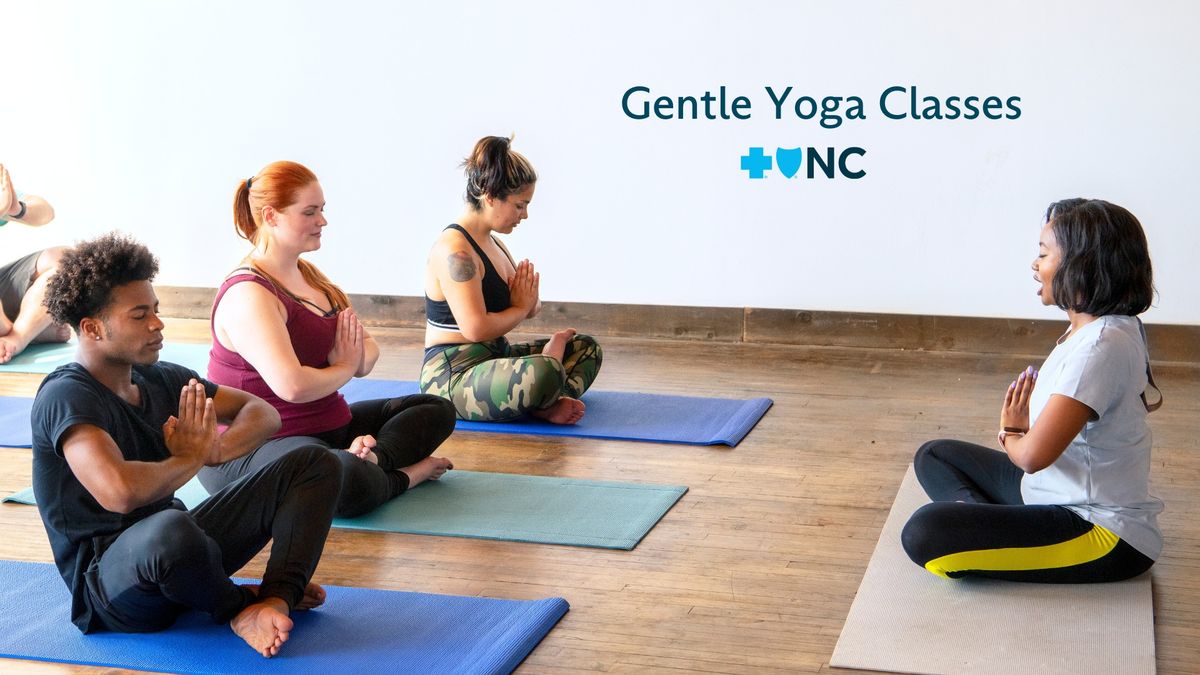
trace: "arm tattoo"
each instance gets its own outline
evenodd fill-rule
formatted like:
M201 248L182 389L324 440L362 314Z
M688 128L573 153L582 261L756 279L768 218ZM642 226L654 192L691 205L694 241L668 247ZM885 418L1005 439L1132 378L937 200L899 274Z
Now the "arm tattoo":
M476 266L470 255L463 251L459 251L448 256L447 261L451 279L457 282L465 282L471 280L476 274Z

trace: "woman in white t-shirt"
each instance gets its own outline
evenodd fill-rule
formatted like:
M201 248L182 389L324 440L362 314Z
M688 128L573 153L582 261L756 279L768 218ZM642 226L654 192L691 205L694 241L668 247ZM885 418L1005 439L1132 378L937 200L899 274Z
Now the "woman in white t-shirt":
M1071 324L1039 371L1027 367L1008 388L1002 408L998 440L1003 452L956 440L934 440L920 447L913 462L917 476L933 502L916 511L904 528L901 542L911 559L934 574L950 578L981 576L1027 582L1086 583L1118 581L1144 573L1163 550L1156 518L1163 504L1149 493L1151 433L1146 421L1149 359L1139 314L1149 308L1154 293L1146 236L1138 220L1124 208L1099 200L1067 199L1050 205L1040 239L1039 253L1032 266L1042 304L1064 308Z

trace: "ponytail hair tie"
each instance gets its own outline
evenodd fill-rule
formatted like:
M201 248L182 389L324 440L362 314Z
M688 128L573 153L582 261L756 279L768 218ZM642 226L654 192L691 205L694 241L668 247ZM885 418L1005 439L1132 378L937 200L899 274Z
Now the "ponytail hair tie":
M251 188L253 177L246 179L245 185L247 190Z

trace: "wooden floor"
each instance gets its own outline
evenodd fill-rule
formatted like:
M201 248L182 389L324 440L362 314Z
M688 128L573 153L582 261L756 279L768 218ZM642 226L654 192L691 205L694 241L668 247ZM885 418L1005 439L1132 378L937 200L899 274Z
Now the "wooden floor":
M597 388L728 397L771 396L776 404L737 449L579 439L455 434L440 451L462 469L687 485L691 489L632 552L370 532L332 531L315 580L330 584L513 598L565 597L572 609L523 664L519 672L805 672L830 670L828 661L907 464L919 443L935 437L956 437L988 444L994 439L1001 396L1013 373L1041 357L625 339L608 339ZM1155 434L1153 490L1168 506L1160 521L1166 536L1166 553L1154 568L1157 660L1160 673L1196 673L1200 662L1200 367L1174 364L1156 370L1167 404L1150 418ZM5 504L0 507L0 558L52 561L44 531L34 508ZM420 360L419 332L376 330L385 351L374 376L415 380ZM30 451L0 448L0 494L30 485ZM201 321L171 321L166 336L176 341L204 341L208 327ZM41 376L2 374L0 395L32 395ZM4 661L2 672L112 672L39 663ZM248 566L246 575L262 573L262 555Z

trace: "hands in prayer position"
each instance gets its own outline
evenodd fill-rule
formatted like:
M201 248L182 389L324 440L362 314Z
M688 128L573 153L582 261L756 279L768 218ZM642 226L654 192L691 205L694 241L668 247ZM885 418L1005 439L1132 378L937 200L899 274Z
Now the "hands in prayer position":
M221 459L220 446L218 438L216 413L213 400L207 397L203 385L193 379L182 389L179 403L178 416L171 416L163 426L164 441L169 451L175 456L198 459L202 464L209 465L220 463Z

